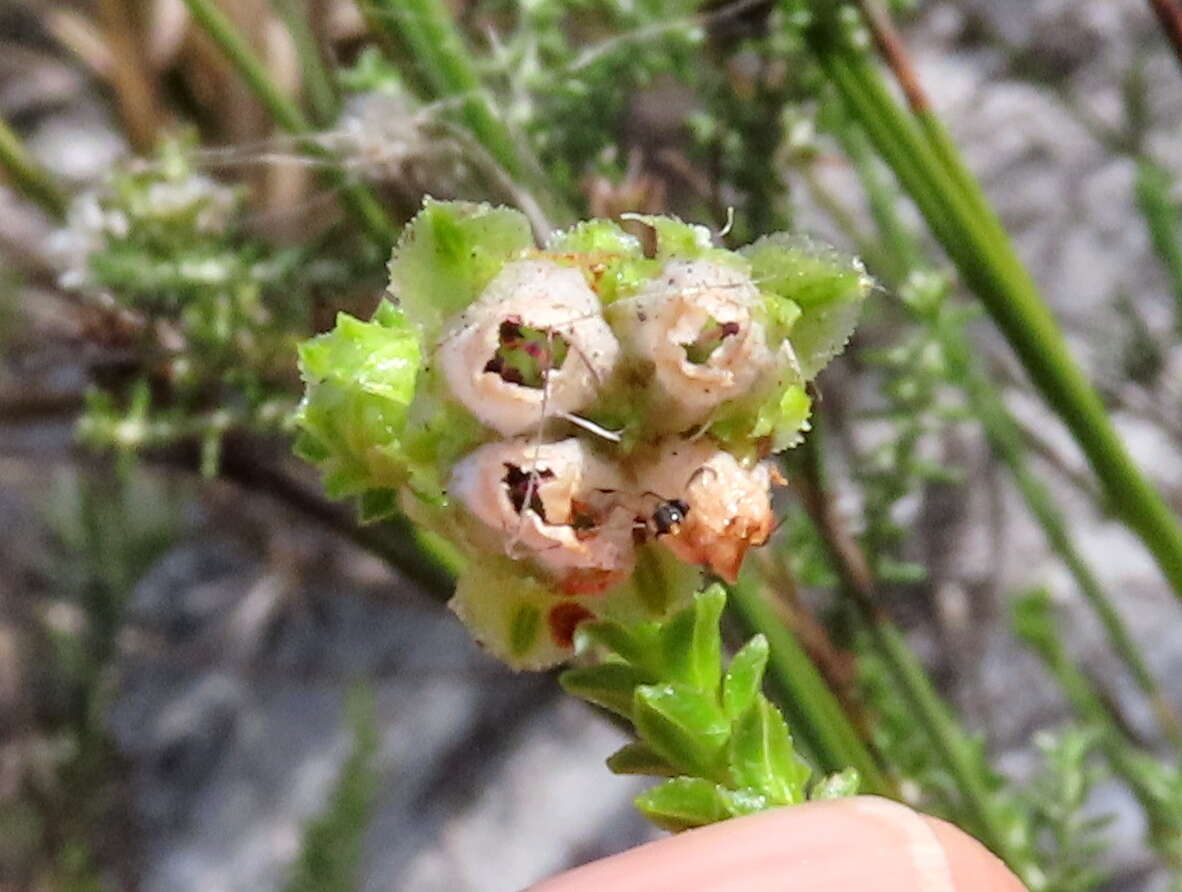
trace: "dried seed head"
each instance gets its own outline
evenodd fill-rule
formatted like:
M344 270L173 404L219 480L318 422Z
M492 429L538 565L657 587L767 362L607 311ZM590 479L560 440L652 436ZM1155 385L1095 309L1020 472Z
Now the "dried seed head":
M506 436L534 429L546 417L575 412L591 403L616 364L620 346L601 315L599 300L578 271L547 261L526 260L508 263L477 300L451 325L439 344L439 364L455 397L484 423Z
M510 557L530 557L555 577L559 588L567 594L599 593L628 577L634 566L634 547L631 536L633 511L621 503L618 494L624 484L616 467L596 457L585 443L574 438L540 445L522 437L484 445L456 465L448 490L482 523L489 538Z
M779 479L773 467L765 461L747 469L732 455L706 440L693 441L669 440L662 444L653 459L639 470L638 476L651 491L668 500L676 500L686 507L675 528L658 539L684 562L704 565L730 583L736 580L747 548L764 544L772 532L774 519L770 498L770 485Z
M660 422L664 430L678 430L704 421L721 402L744 395L773 361L763 325L753 317L760 300L759 291L743 271L718 262L697 260L667 262L661 273L636 298L620 308L621 323L637 353L654 362L655 383L665 397Z

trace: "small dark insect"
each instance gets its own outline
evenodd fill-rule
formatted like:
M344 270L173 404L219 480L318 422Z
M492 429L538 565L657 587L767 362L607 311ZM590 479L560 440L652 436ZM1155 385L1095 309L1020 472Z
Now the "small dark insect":
M660 500L658 505L648 517L637 517L633 529L634 540L639 544L643 544L650 536L657 539L666 535L676 535L690 510L689 504L680 499L666 499L656 493L646 491L645 496L650 496Z
M676 535L689 512L689 506L685 501L678 499L670 499L662 502L654 511L648 521L648 525L653 532L654 537L658 537L665 535Z

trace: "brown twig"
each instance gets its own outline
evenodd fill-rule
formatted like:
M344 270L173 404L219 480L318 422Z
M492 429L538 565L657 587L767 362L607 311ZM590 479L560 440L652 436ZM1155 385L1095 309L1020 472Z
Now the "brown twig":
M1182 4L1177 0L1148 0L1172 48L1179 65L1182 66Z
M922 87L905 45L888 12L878 0L857 0L863 19L882 58L891 70L912 112L918 115L930 112L930 102ZM1164 4L1171 0L1159 0Z

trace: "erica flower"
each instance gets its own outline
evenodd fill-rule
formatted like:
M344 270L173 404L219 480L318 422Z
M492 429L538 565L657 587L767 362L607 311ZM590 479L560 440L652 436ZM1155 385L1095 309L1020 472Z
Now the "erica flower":
M653 459L640 468L638 475L656 493L676 493L676 499L684 505L684 516L675 529L660 537L660 542L686 563L703 565L730 583L736 581L746 551L767 541L775 522L770 497L771 484L782 480L769 462L760 462L746 468L732 455L706 439L688 442L678 437L662 442Z
M745 269L709 259L669 261L635 298L624 302L616 314L638 356L653 362L654 401L662 408L653 426L678 431L707 420L712 412L724 402L746 394L774 360L774 352L768 347L765 329L756 316L762 305L761 295Z
M619 350L617 340L601 315L599 300L578 271L544 260L524 260L509 262L468 309L460 313L447 329L439 345L438 360L448 384L456 398L486 425L507 436L535 428L546 418L580 410L593 401L603 382L611 375Z
M574 438L540 445L523 437L482 445L455 467L448 491L487 529L489 546L509 556L532 559L554 576L559 590L569 594L596 594L629 577L634 566L633 513L620 497L626 487L619 468L595 456L586 443Z
M846 341L870 282L857 264L785 236L768 237L737 253L713 247L707 230L669 218L639 218L655 232L656 251L647 256L637 240L609 221L588 221L556 236L539 250L522 215L508 209L431 200L409 225L390 262L392 303L384 302L370 324L342 316L335 329L303 346L300 364L308 385L299 416L301 453L321 465L333 495L360 494L364 520L378 520L400 509L456 546L465 559L452 605L484 645L515 667L542 667L571 656L576 626L589 619L646 620L666 617L700 588L702 568L733 582L748 549L766 542L774 527L769 487L780 478L768 456L794 444L807 426L810 403L804 384Z

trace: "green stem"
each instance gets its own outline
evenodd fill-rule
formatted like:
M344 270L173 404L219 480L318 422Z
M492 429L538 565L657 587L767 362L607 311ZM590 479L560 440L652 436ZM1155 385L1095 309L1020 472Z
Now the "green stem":
M844 710L796 639L750 580L746 579L729 589L729 605L744 627L751 633L763 633L770 645L769 676L790 726L802 745L825 773L838 771L851 766L857 769L861 777L863 792L892 796L898 795L855 730Z
M192 16L223 52L279 126L291 134L309 134L314 128L297 104L276 84L262 63L233 24L212 0L184 0ZM387 251L397 236L396 228L372 192L363 185L350 180L342 169L329 167L326 176L339 191L344 205L379 248ZM327 159L335 157L326 148L308 139L301 145L308 154Z
M1161 496L1137 469L1108 417L1103 404L1072 359L1063 336L982 193L940 125L927 114L919 124L892 97L879 74L860 51L850 48L840 26L827 6L818 12L818 22L807 34L820 63L850 111L895 174L970 287L984 303L1043 396L1071 430L1112 502L1152 553L1178 597L1182 599L1182 529Z
M1138 164L1135 187L1136 203L1146 223L1154 250L1166 270L1177 305L1175 326L1178 332L1182 334L1182 233L1179 226L1178 209L1171 197L1172 178L1166 170L1146 159L1142 159Z
M452 98L457 101L461 120L497 163L509 176L521 182L540 200L542 208L553 223L563 226L573 221L573 215L550 191L544 174L492 105L489 95L472 63L472 55L465 47L463 38L443 0L359 0L362 12L387 46L406 47L413 62L412 81L425 85L434 99Z
M340 104L336 81L326 61L324 50L311 27L306 0L271 0L283 19L299 56L304 90L311 108L314 121L318 126L329 126L336 118L340 109Z
M60 219L65 216L67 204L66 198L53 181L49 173L39 166L26 149L17 135L4 119L0 117L0 168L8 174L16 188L54 217Z

